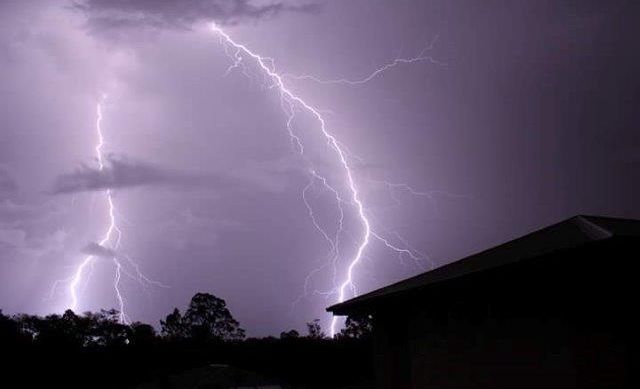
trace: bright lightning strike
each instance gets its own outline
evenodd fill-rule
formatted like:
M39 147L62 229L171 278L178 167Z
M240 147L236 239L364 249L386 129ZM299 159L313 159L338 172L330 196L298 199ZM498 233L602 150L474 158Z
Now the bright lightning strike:
M115 208L111 190L106 190L106 199L108 204L109 224L104 236L98 244L103 247L112 240L114 233L117 237L113 249L116 250L120 242L121 232L116 223ZM76 311L78 304L78 293L77 289L87 266L92 263L95 258L95 255L87 255L77 268L69 287L69 292L72 300L69 308ZM101 125L103 119L102 112L102 101L107 97L103 95L102 99L96 104L96 120L95 125L98 141L95 150L99 170L101 171L105 168L103 152L104 142L104 138ZM122 322L126 322L126 315L124 312L124 302L119 288L120 274L120 264L114 256L113 260L116 265L116 276L114 282L114 287L120 307L120 318Z
M425 54L431 45L414 57L396 59L371 73L366 77L356 80L339 79L326 81L310 76L292 76L282 75L276 72L273 59L259 55L243 44L237 42L218 26L212 23L211 29L219 36L225 52L232 62L225 73L226 76L233 70L238 69L251 80L251 77L247 69L247 60L252 61L259 69L269 84L269 88L274 88L279 92L281 106L287 118L286 129L297 152L303 156L305 149L300 137L295 134L292 124L297 110L306 112L317 121L319 130L328 145L333 151L342 170L348 189L348 198L343 199L338 190L330 184L328 179L320 174L314 169L310 169L310 181L302 192L302 198L314 226L329 244L331 261L334 271L334 288L332 292L315 292L327 295L336 293L338 302L344 302L349 291L354 296L358 294L354 280L356 268L363 258L364 253L372 239L377 239L387 248L401 255L405 255L416 261L421 260L414 250L398 247L373 230L350 164L351 153L339 141L328 128L321 110L308 102L288 88L283 80L287 77L298 79L310 79L322 83L340 83L352 85L366 84L387 70L402 64L426 61L439 63ZM307 198L307 192L316 182L320 182L325 189L333 193L339 209L339 218L338 227L333 237L320 225ZM353 206L361 227L361 233L357 241L357 246L354 254L348 261L348 265L341 281L337 282L337 262L339 254L339 240L343 229L344 213L343 204ZM337 328L337 317L333 317L330 329L331 336L335 335ZM312 271L305 280L305 294L311 276L325 266Z
M136 275L136 277L124 267L124 263L118 253L122 238L122 233L117 223L117 214L112 189L107 189L105 194L108 211L108 224L104 234L98 245L110 254L114 267L113 287L119 310L119 321L123 324L128 324L129 320L126 311L126 302L121 289L121 278L123 274L138 282L144 287L151 285L166 287L162 284L148 278L141 272L138 265L128 257L123 257ZM84 278L83 289L85 289L91 274L88 270L93 270L94 262L101 257L94 254L88 254L80 263L71 277L65 280L56 281L53 286L51 296L59 283L68 282L68 290L71 300L68 308L76 312L79 304L79 289ZM98 170L102 172L106 168L104 154L105 141L102 128L103 114L102 108L107 95L103 95L96 105L96 114L95 129L97 137L97 141L94 151L98 166Z

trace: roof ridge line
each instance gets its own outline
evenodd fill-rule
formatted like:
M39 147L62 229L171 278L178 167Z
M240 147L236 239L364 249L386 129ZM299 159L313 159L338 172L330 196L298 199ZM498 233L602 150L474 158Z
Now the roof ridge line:
M611 238L614 234L613 232L592 221L588 217L581 215L579 215L573 218L572 217L572 221L589 239L596 240L601 240Z

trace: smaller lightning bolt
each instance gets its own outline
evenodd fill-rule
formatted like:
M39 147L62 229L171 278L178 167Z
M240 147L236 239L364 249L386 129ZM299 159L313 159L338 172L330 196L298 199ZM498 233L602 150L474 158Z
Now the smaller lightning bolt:
M396 252L401 258L403 254L407 256L411 259L423 270L425 270L421 263L422 259L423 259L421 255L417 255L414 251L406 248L399 247L391 242L387 239L381 236L375 232L372 232L372 236L379 241L389 249Z
M455 198L461 198L468 199L473 198L469 195L452 193L446 191L438 190L417 190L405 183L395 183L386 181L376 180L369 180L370 182L379 184L387 186L390 189L402 191L407 192L412 195L417 196L421 196L430 197L439 196Z
M110 251L114 268L113 288L119 308L119 321L124 324L128 324L129 320L126 311L126 301L121 286L121 278L123 274L138 282L144 287L151 285L162 287L166 286L145 276L140 270L139 266L130 258L118 254L122 239L122 232L117 223L117 216L112 189L106 189L105 194L108 211L108 226L102 238L97 244ZM72 276L67 279L55 281L50 293L51 298L58 285L62 283L68 283L68 288L71 301L68 308L75 311L78 307L79 301L79 289L82 282L84 291L87 287L97 256L93 254L89 254L80 262ZM103 150L105 143L101 124L103 119L102 106L107 97L104 93L96 105L96 118L95 127L97 138L97 142L94 149L99 171L103 171L106 167ZM124 259L135 275L127 270L122 259Z
M442 190L417 190L405 183L397 183L381 180L369 179L368 182L386 187L389 191L390 198L392 199L396 206L402 205L402 202L398 196L399 193L407 194L416 197L424 197L428 199L433 206L434 213L439 213L439 210L437 206L437 198L444 198L460 200L472 200L473 196L465 194L455 193Z
M329 261L318 267L310 271L305 278L303 285L303 294L294 300L292 304L292 308L305 296L310 294L317 295L323 295L328 297L335 293L338 287L337 281L338 273L337 265L340 254L340 238L344 230L345 211L343 207L344 200L340 196L337 190L329 184L327 179L319 174L314 169L310 169L309 174L310 178L309 182L302 191L302 198L308 212L313 225L330 245ZM337 227L335 232L332 237L325 229L321 227L315 216L313 208L307 199L306 193L316 182L320 182L324 190L331 192L337 205L338 213ZM332 277L333 289L328 291L310 290L310 284L312 277L329 266L332 266Z
M113 284L119 306L119 319L122 324L128 324L128 319L126 315L125 310L124 300L121 293L120 288L121 269L122 267L119 261L114 257L113 261L115 265L115 271L114 282Z
M324 79L311 75L300 75L284 74L285 77L296 80L310 80L322 84L340 84L352 86L357 86L366 84L375 79L387 71L400 65L411 64L421 62L427 62L435 65L446 66L446 63L437 60L432 57L427 55L427 52L431 50L435 44L439 36L435 36L433 40L415 56L403 58L395 58L382 66L375 69L370 73L360 78L354 79L341 78L331 79Z
M107 189L106 195L108 206L109 224L105 234L98 244L104 247L106 243L110 242L114 234L117 236L116 241L114 246L114 250L118 249L122 235L120 230L116 224L115 208L111 190ZM98 141L95 150L99 171L103 171L105 167L103 154L104 140L101 124L103 119L102 110L102 102L108 97L103 94L101 99L96 106L96 121L95 125ZM92 263L95 257L94 255L87 255L77 268L69 286L69 292L72 300L69 308L76 311L78 304L78 298L77 289L85 271L85 268ZM116 269L116 282L114 282L114 288L118 297L121 310L121 320L125 317L123 309L124 305L119 287L120 273L120 263L114 258L117 265Z

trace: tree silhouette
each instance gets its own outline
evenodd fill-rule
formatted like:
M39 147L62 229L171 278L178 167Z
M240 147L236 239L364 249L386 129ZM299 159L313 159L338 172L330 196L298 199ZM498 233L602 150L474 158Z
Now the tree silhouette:
M21 332L37 344L48 346L62 346L76 348L84 346L87 341L87 326L83 324L81 318L68 309L62 316L54 314L43 317L32 315L17 315L15 319Z
M359 316L348 316L344 328L340 331L339 338L346 338L359 339L369 337L373 331L372 318L370 315L361 315Z
M90 341L94 344L105 346L115 346L127 344L129 342L130 328L126 325L119 322L119 311L113 309L108 310L101 310L98 313L86 312L84 316L88 321L89 328L91 338Z
M322 339L326 337L326 336L321 327L319 319L314 319L313 321L306 324L308 333L307 337L313 339Z
M299 338L299 332L293 329L289 331L287 331L281 332L280 337L280 339L292 339Z
M11 346L19 343L22 337L19 327L17 322L9 317L4 315L0 309L0 344L5 345Z
M180 339L185 338L189 336L188 328L178 308L174 308L173 312L166 316L165 320L160 320L161 330L161 334L165 337L171 339Z
M239 323L235 320L226 306L226 302L222 299L216 297L208 293L197 293L193 297L183 318L184 323L188 326L191 337L204 340L223 340L223 341L244 339L245 335L245 331L239 327Z
M194 367L207 366L213 361L243 368L297 384L314 383L308 388L327 388L336 378L326 376L325 369L317 369L330 361L327 367L338 371L341 383L355 383L367 374L366 365L352 361L367 361L365 354L370 339L350 341L322 340L325 336L318 319L308 323L309 336L301 339L297 330L282 331L279 339L271 337L249 339L239 342L244 336L244 332L229 311L224 301L210 294L197 293L183 314L176 308L160 322L164 339L160 339L152 326L137 321L129 325L120 323L118 310L106 310L77 314L70 310L63 313L45 316L27 315L6 316L0 310L0 348L6 353L2 382L19 382L21 387L52 387L63 386L70 389L90 386L95 389L121 387L123 382L133 385L149 382L167 383L167 375ZM73 368L73 379L69 379L69 368Z
M156 333L155 329L151 325L139 322L135 322L130 325L131 332L130 337L131 344L136 345L149 345L153 343L156 339Z
M62 315L54 314L43 317L32 315L16 315L14 318L21 334L37 344L49 346L62 346L72 348L78 348L86 346L114 346L128 343L131 333L130 327L119 322L119 312L115 309L103 310L97 313L87 312L81 317L70 310L65 311Z

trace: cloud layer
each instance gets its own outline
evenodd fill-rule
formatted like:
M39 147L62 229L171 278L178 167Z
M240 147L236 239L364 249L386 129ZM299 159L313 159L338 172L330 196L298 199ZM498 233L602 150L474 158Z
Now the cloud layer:
M234 184L233 179L222 175L210 174L195 174L182 172L123 157L109 156L103 169L84 165L74 172L58 176L54 182L50 192L54 194L59 194L129 188L148 186L172 187L178 189L188 189L200 187L214 188Z
M99 30L108 30L131 27L180 28L188 28L192 25L199 22L212 21L222 24L232 24L248 20L254 20L273 17L283 12L311 12L317 10L317 5L309 3L291 4L281 1L258 2L249 0L184 0L180 1L166 0L86 0L75 3L75 8L81 10L87 14L90 27Z
M102 258L113 258L117 256L114 250L105 247L95 242L91 242L82 249L82 253L84 254Z
M214 190L218 192L226 192L241 189L248 189L275 192L281 191L284 185L283 180L273 166L267 164L263 166L253 166L243 169L238 169L232 172L216 172L198 173L186 172L160 166L145 162L133 160L127 157L110 155L107 159L105 166L101 169L84 165L80 166L76 171L58 176L54 181L48 193L55 194L63 194L143 187L158 187L176 190L188 190L199 189Z

